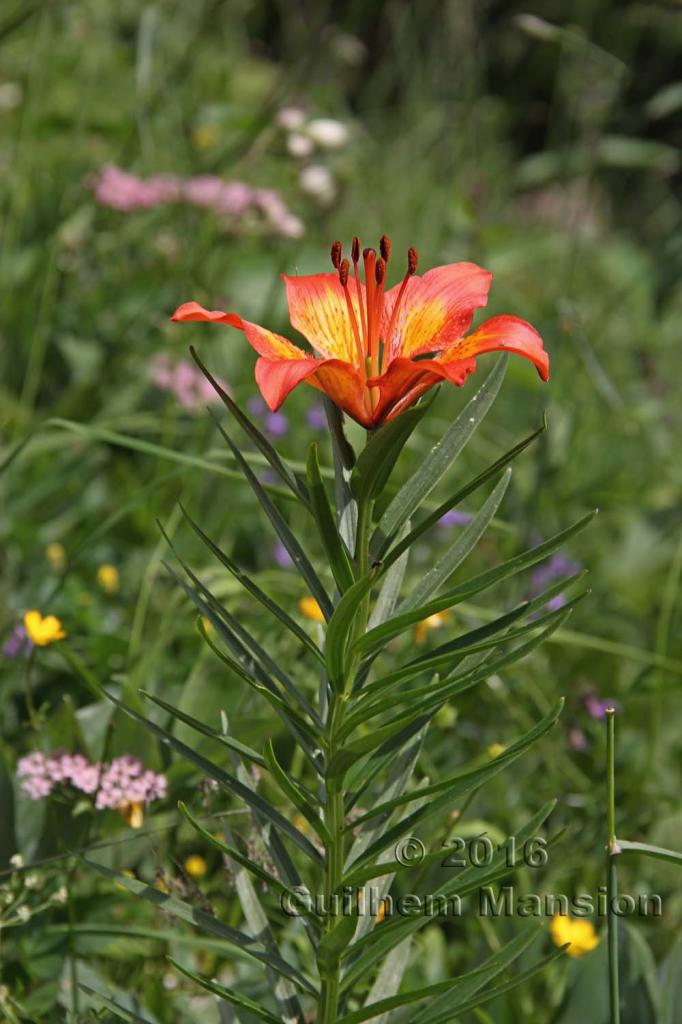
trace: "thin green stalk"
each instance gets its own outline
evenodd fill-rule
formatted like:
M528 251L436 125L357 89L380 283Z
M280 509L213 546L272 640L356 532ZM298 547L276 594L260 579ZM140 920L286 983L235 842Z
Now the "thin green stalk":
M329 780L326 785L325 823L331 836L325 855L324 894L327 911L324 932L329 933L338 922L331 910L334 896L341 884L345 859L345 799L343 789L338 787L337 782ZM332 760L339 747L337 738L344 720L350 698L357 669L357 660L350 665L342 690L332 696L327 721L328 764ZM321 983L318 1019L319 1024L335 1024L339 1017L340 965L338 960L331 971L327 972ZM355 549L355 568L358 579L369 571L369 544L372 522L372 502L362 502L359 507ZM368 594L357 617L354 633L356 637L365 632L369 618L370 598Z
M618 961L618 920L615 911L615 902L618 896L618 884L616 859L620 852L616 838L615 825L615 710L609 707L606 711L607 745L607 826L608 834L607 857L607 894L608 914L607 919L608 939L609 988L610 1024L620 1024L620 1007Z

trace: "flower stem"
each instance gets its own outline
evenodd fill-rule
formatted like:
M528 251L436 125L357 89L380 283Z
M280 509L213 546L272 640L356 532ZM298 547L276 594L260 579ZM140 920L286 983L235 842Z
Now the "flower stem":
M327 935L339 923L338 916L332 912L334 897L341 885L345 860L345 837L343 832L345 816L345 794L337 779L326 776L325 823L331 836L325 851L324 896L326 915L323 935ZM352 662L342 688L331 696L327 721L326 735L329 765L339 748L338 735L344 720L352 692L358 662ZM339 1019L340 969L340 957L330 965L326 965L320 989L318 1024L333 1024ZM358 579L369 571L369 542L372 520L372 502L366 501L359 504L355 551L355 566ZM353 633L356 637L365 633L369 619L370 599L368 594L359 608Z
M607 902L608 914L607 918L608 940L609 987L610 1024L620 1024L620 1007L618 961L618 922L615 910L615 902L618 896L618 884L616 859L620 852L615 834L615 710L609 707L606 711L607 745L607 820L608 840L606 860L607 874Z

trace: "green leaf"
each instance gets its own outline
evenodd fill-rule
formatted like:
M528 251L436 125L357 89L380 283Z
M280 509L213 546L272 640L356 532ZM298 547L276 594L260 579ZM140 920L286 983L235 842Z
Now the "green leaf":
M354 548L357 529L357 506L350 489L350 478L355 462L355 452L344 434L343 415L339 409L325 394L323 402L331 439L334 465L335 497L339 532L349 552L354 552Z
M413 917L398 917L383 922L381 928L365 935L353 943L346 955L352 962L342 980L342 991L347 993L366 974L371 970L374 964L407 936L423 927L430 919L427 914ZM431 895L435 898L450 899L457 895L463 896L507 875L514 869L507 866L508 850L496 851L489 872L473 866L460 872L455 879L449 879ZM517 851L523 849L524 842L536 834L555 806L557 801L550 801L521 828L516 831ZM407 827L402 835L410 834ZM392 845L392 837L385 845Z
M353 649L360 653L365 654L381 647L392 638L422 619L449 608L490 587L504 579L528 568L547 557L588 524L598 514L594 511L584 516L572 526L556 534L545 542L516 556L489 570L485 571L428 603L422 607L397 616L368 632L356 642Z
M297 894L274 875L267 871L259 864L240 852L237 848L224 842L213 833L203 827L200 823L191 813L183 801L178 801L178 808L195 830L205 841L219 850L223 854L243 867L264 883L276 891L297 900ZM305 907L301 906L300 912L305 913Z
M682 853L664 848L641 842L634 842L618 839L617 842L620 854L639 854L656 859L662 860L682 866Z
M307 464L307 479L313 515L335 580L341 594L348 590L354 583L354 575L346 549L339 533L323 481L321 476L318 456L317 445L313 442L309 448Z
M180 503L183 515L195 532L218 559L240 584L250 594L304 644L309 651L320 661L324 663L323 654L305 630L282 608L273 600L226 554L207 536Z
M293 842L317 865L322 864L322 858L310 841L300 832L278 811L266 800L253 790L249 789L229 773L180 741L170 733L124 704L102 688L101 692L118 707L137 722L144 726L166 744L199 768L203 773L213 779L248 805L256 809Z
M302 791L297 783L290 778L277 760L272 742L269 738L266 742L264 753L267 766L284 795L288 798L312 826L326 847L333 845L333 839L320 815L310 801Z
M181 973L204 989L218 996L233 1006L247 1011L268 1024L281 1024L281 1019L250 999L230 989L226 988L215 981L204 978L189 970L173 958L169 956L168 961Z
M377 678L364 688L362 697L372 704L378 694L421 673L448 670L453 666L452 658L456 658L454 666L458 665L464 656L519 639L528 633L537 629L547 622L553 613L538 617L515 629L509 629L520 618L526 618L545 605L553 597L567 589L575 582L584 576L584 571L572 577L557 581L537 598L523 603L509 612L434 648L386 676ZM561 607L572 607L591 591L585 591ZM361 703L358 709L358 721L363 706Z
M216 918L169 894L138 880L119 873L95 862L85 860L85 864L117 884L160 908L165 912L219 938L236 947L253 959L269 965L307 992L314 994L315 990L310 982L295 968L283 960L272 957L257 940L220 921Z
M325 642L325 654L328 678L332 688L338 690L342 688L347 674L347 657L350 640L355 622L363 601L373 586L375 573L371 572L355 583L341 598L328 624Z
M511 469L507 468L486 501L471 522L454 541L443 556L422 578L400 605L400 612L404 613L421 606L431 595L440 588L475 547L494 516L503 498L511 478Z
M112 999L87 985L83 983L79 982L77 987L84 992L100 1001L102 1005L111 1011L118 1018L131 1024L152 1024L151 1018L143 1017L121 1006Z
M240 468L256 495L264 511L299 572L317 601L326 619L330 620L333 610L333 605L325 589L308 558L282 515L265 490L237 447L218 420L214 417L217 426Z
M491 406L503 381L508 357L502 356L497 361L491 372L482 385L441 439L421 462L419 469L400 489L389 505L379 522L370 546L372 557L376 558L386 542L392 538L431 492L463 449Z
M466 498L488 480L500 472L546 430L547 424L543 417L543 425L513 447L466 485L459 489L422 520L392 547L387 555L384 555L385 548L390 542L390 538L377 553L377 557L382 558L385 568L391 565L425 532L433 526L448 512Z
M479 996L464 1000L460 998L445 1011L437 1016L430 1015L428 1018L429 1024L456 1024L456 1017L460 1015L494 1000L516 989L526 985L529 980L546 969L551 963L564 956L566 946L550 954L530 968L522 972L515 978L491 989Z
M308 497L304 484L288 467L268 440L231 398L203 364L193 346L190 346L190 354L201 371L208 380L230 413L260 450L271 467L284 483L303 504L308 505Z
M331 930L325 933L321 939L317 953L317 964L321 977L327 977L337 969L342 954L350 942L355 932L358 921L357 914L342 914L339 919L334 925Z
M540 925L516 937L481 966L473 971L466 974L381 1000L341 1018L340 1024L361 1024L391 1010L445 994L449 997L456 993L461 1001L468 998L470 991L475 991L484 986L524 952L538 936L540 932ZM433 1006L432 1002L428 1007L429 1012Z
M412 945L412 938L408 936L390 952L382 964L380 969L364 1004L365 1009L383 1000L395 995L400 986L405 972L409 964ZM380 1014L376 1024L388 1024L388 1014Z
M433 398L409 409L373 433L357 460L352 472L350 483L351 492L359 503L375 500L384 489L397 460L410 436L433 402Z
M138 691L146 698L159 706L191 728L229 748L240 756L260 767L266 767L265 761L256 751L227 735L203 723L159 697L144 690Z
M439 782L418 788L377 804L371 810L352 821L352 828L360 827L364 822L411 802L441 793L445 793L448 799L457 799L470 790L479 786L520 757L528 748L551 729L559 718L564 705L562 697L547 715L521 737L505 748L504 752L484 764L457 774ZM433 805L429 804L429 815ZM354 882L345 880L347 885Z

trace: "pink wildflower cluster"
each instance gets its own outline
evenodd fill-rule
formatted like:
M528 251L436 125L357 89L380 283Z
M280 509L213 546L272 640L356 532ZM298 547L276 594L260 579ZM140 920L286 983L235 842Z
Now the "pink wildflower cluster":
M96 808L101 809L109 808L118 809L124 804L143 804L165 797L167 789L167 780L165 775L157 774L150 770L145 770L141 762L130 755L123 755L107 765L103 765L99 787L96 799Z
M220 402L219 397L208 380L194 364L184 360L173 364L166 354L161 353L152 360L149 366L149 376L155 386L174 395L181 406L191 412L208 403ZM216 378L223 389L229 394L230 390L226 383L219 378Z
M97 793L95 804L98 809L110 808L119 810L123 805L148 803L165 796L167 788L166 776L145 769L139 760L129 755L122 756L109 763L93 763L81 754L60 753L48 756L37 751L20 759L17 766L17 772L23 794L29 799L37 800L49 797L56 785L65 783L86 794Z
M188 178L165 174L157 175L144 179L111 165L107 165L90 181L97 201L102 205L124 212L148 209L168 203L183 202L208 209L231 220L237 220L252 210L260 215L269 229L283 237L300 238L304 230L302 221L292 213L275 190L252 187L240 181L226 181L212 174Z

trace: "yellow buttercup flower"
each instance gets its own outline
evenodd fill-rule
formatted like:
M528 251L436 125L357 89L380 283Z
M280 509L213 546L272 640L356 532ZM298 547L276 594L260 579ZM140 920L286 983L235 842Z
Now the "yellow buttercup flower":
M431 631L439 628L444 624L448 617L448 611L442 611L431 615L419 622L415 628L415 640L418 645L425 641L427 634Z
M598 945L600 940L592 923L588 919L574 918L567 915L555 914L550 925L550 931L553 942L558 948L570 942L570 945L566 951L571 957L578 958L591 951Z
M325 620L324 615L316 599L311 596L305 596L300 599L298 603L299 612L307 618L315 622L323 623Z
M46 557L52 569L56 572L60 572L65 568L66 562L66 554L63 545L58 542L53 542L48 544L45 550Z
M205 859L199 854L191 854L185 860L183 866L186 873L191 877L197 879L201 878L207 873L207 864Z
M107 561L97 569L97 582L105 594L115 594L119 588L119 571L115 565L110 565Z
M105 563L99 566L97 573L97 583L104 592L108 594L113 594L118 590L119 584L119 574L117 568L110 564Z
M494 759L502 754L506 750L506 746L504 744L497 742L490 744L487 748L487 753L489 757Z
M39 610L30 610L24 614L24 625L28 638L37 646L45 646L59 640L64 639L67 635L63 628L61 621L54 614L43 617Z

